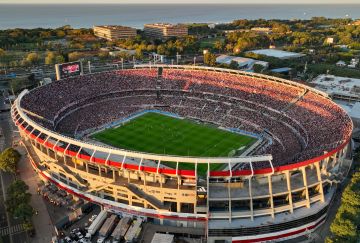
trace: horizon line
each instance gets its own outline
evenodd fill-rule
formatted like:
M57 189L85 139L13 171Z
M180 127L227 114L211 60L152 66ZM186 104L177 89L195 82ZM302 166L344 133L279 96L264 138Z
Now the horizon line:
M360 3L352 3L348 2L338 3L321 3L317 2L307 3L278 3L280 2L274 3L259 2L251 3L214 3L210 2L208 3L194 3L188 2L184 3L180 2L166 3L114 3L110 2L100 3L70 3L72 2L64 3L58 3L54 2L46 3L41 3L37 2L33 3L1 3L0 1L0 5L345 5L360 5Z

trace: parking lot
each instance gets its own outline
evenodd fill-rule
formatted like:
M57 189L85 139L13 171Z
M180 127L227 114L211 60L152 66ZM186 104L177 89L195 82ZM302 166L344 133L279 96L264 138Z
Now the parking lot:
M129 216L122 216L103 210L101 212L99 207L97 207L89 213L85 215L80 219L79 219L70 226L60 232L60 236L58 242L71 243L77 242L80 243L91 243L130 242L138 242L144 220L140 218L133 218Z
M64 191L63 190L59 190L56 186L52 184L48 184L44 185L45 184L40 184L37 191L42 196L51 203L57 206L62 207L69 207L73 205L74 205L74 203L72 195L68 194Z

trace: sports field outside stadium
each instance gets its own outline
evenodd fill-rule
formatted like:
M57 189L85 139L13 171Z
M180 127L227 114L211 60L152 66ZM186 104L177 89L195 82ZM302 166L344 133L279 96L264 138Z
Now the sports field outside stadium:
M114 147L125 149L158 154L162 154L182 156L211 157L223 157L234 156L234 152L238 150L245 150L258 139L252 137L219 129L210 125L200 124L190 120L176 118L152 112L149 112L133 119L118 127L109 129L93 134L91 138ZM179 169L194 169L194 165L186 163L179 163ZM212 164L211 171L220 168L224 164ZM204 172L208 169L206 165L200 166L205 168L198 168L198 172ZM176 163L166 163L173 167Z

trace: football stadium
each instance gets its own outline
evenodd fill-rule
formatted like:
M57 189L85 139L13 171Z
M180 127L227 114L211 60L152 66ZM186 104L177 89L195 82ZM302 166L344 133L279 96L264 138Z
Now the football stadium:
M253 73L210 67L169 65L138 65L130 69L68 77L20 94L12 106L12 118L19 130L33 167L44 181L50 182L79 198L98 204L117 213L139 217L154 224L183 227L185 232L201 229L208 242L253 242L280 241L303 237L310 234L324 223L338 184L345 178L351 165L351 134L354 126L348 115L324 93L308 86L279 78Z

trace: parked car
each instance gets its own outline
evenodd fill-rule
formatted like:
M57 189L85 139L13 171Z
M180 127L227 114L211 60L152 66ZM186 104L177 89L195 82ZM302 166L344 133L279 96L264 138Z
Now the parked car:
M94 215L93 215L89 218L89 222L93 222L97 216L95 213Z
M80 238L80 240L85 237L79 232L76 232L76 234L79 240Z

